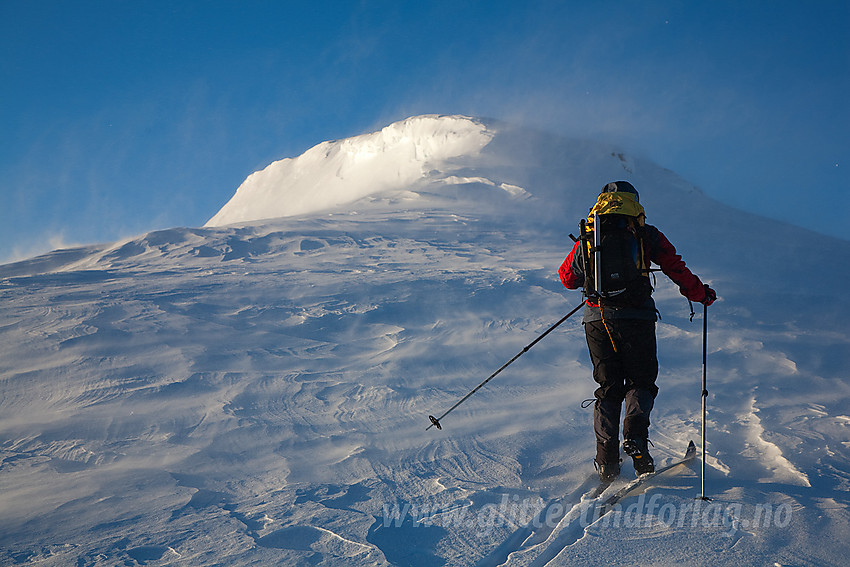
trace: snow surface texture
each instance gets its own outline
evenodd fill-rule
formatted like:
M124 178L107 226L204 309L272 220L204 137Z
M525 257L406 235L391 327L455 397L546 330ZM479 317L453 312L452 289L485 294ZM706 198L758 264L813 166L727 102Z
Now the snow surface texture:
M0 268L0 565L479 565L843 565L850 554L850 416L848 302L845 295L850 244L732 209L707 198L672 172L608 148L467 117L415 117L374 134L322 145L251 176L207 228L176 228L113 244L65 250ZM593 520L592 416L579 403L594 391L580 319L570 319L429 432L427 414L437 416L582 300L578 292L565 291L555 275L581 219L605 182L627 178L637 186L649 216L722 299L709 309L707 502L694 500L700 489L699 460L659 477L600 520ZM656 297L663 319L658 325L661 388L651 429L657 463L669 463L700 437L701 320L688 321L688 305L671 282L659 275Z
M448 169L450 158L474 155L491 140L493 133L482 124L462 117L421 116L388 126L380 131L340 141L320 143L297 158L280 160L249 176L233 197L206 225L210 227L250 221L312 213L353 202L368 195L407 188L420 182L429 171L438 170L442 174ZM455 177L450 182L463 182Z

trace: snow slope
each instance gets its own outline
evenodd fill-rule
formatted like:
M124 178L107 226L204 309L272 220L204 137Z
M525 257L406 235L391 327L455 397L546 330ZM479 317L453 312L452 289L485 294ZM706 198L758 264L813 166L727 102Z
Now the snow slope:
M205 226L220 226L246 221L307 214L350 203L368 195L396 190L405 190L431 172L439 170L442 175L451 170L451 158L474 155L492 139L493 133L479 122L456 116L420 116L393 124L377 132L339 141L321 143L298 157L280 160L249 176L229 202Z
M373 134L322 145L251 176L207 227L166 229L114 244L62 250L0 269L0 565L610 565L843 565L850 550L850 417L848 300L841 294L850 262L850 244L717 204L670 171L612 148L476 119L430 116L413 118ZM662 477L595 523L586 495L593 485L591 412L580 405L594 391L580 320L570 319L444 420L443 431L427 430L427 415L441 413L582 300L562 288L555 273L571 243L568 237L604 182L629 178L638 188L650 218L678 247L688 262L722 297L709 311L709 422L706 490L712 502L699 502L699 462ZM671 462L699 432L701 320L688 321L687 303L664 277L658 280L660 387L651 433L658 463Z

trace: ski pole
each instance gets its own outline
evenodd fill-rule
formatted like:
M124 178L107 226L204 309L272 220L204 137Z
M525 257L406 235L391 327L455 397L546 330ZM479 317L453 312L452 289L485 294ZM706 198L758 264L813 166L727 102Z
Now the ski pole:
M438 430L442 429L440 421L447 415L464 402L508 366L529 350L551 332L579 310L584 305L584 301L549 328L493 373L485 380L468 393L438 418L431 415L428 416L431 422L426 431L436 426Z
M704 303L702 347L702 437L701 492L700 500L711 500L705 494L706 451L706 405L708 395L706 373L707 349L707 320L708 306Z

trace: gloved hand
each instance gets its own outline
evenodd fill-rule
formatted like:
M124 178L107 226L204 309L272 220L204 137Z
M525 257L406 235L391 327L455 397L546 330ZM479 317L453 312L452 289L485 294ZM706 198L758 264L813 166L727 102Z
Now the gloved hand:
M705 304L707 306L712 304L717 298L716 293L706 284L702 284L702 286L695 286L691 288L680 287L680 291L687 299L691 301Z
M716 292L711 288L710 288L708 284L704 284L704 290L705 294L703 299L699 301L709 307L717 298Z

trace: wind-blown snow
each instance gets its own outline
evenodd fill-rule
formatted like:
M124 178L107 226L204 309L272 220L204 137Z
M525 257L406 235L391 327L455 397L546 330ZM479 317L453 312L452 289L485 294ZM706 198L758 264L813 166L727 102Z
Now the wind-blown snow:
M479 121L459 116L419 116L385 127L381 131L339 141L321 143L298 157L276 161L263 170L248 176L231 200L205 225L211 227L249 221L308 214L348 204L367 196L388 191L405 189L427 177L433 170L448 171L451 158L474 155L491 140L493 133Z
M299 192L313 204L287 218L231 217L232 225L168 229L109 244L66 250L0 267L0 565L479 565L843 565L850 554L850 416L848 301L842 294L850 261L850 244L716 204L674 173L606 146L463 117L420 117L373 134L321 145L326 150L284 162L285 175L268 174L267 194L245 181L245 211L255 198L269 212L300 170ZM582 300L562 287L555 273L599 188L617 178L635 183L651 222L667 233L693 269L716 288L721 298L709 311L707 487L710 503L693 500L699 492L699 461L657 480L597 522L587 521L594 449L591 412L580 405L595 390L580 321L571 318L445 419L443 431L426 431L428 414L440 414ZM701 320L688 321L687 304L673 284L658 276L660 388L651 430L657 462L668 463L700 436ZM368 146L376 152L361 170L351 157ZM336 175L343 163L351 188Z

